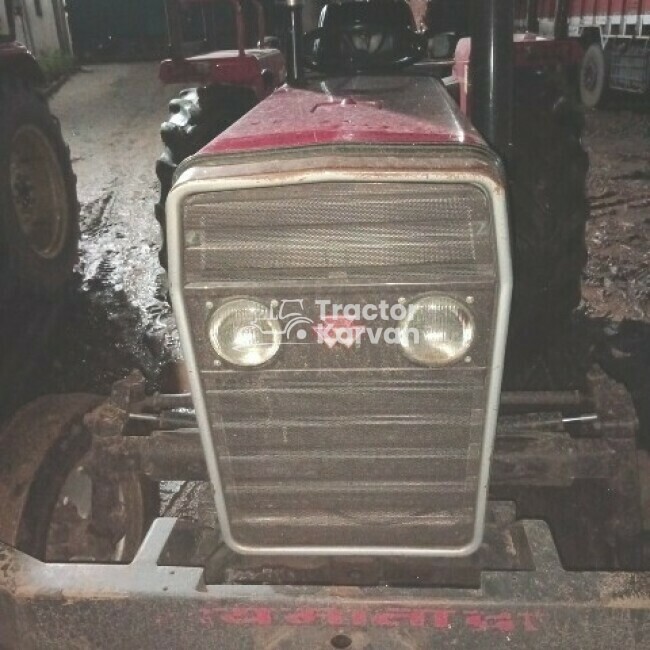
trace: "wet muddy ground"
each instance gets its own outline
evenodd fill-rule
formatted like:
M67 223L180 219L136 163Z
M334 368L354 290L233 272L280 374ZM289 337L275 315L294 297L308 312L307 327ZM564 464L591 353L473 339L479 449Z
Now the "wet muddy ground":
M175 87L165 87L157 80L157 65L149 63L94 66L75 76L52 100L52 109L61 119L64 133L71 148L81 207L82 244L78 272L77 304L73 301L74 322L68 329L69 361L81 362L91 376L94 390L104 389L125 366L137 366L153 381L161 364L175 354L175 335L169 307L165 299L165 277L158 263L157 253L160 241L159 227L152 214L159 186L153 168L161 149L159 133L160 125L167 113L167 103L179 90Z
M11 340L16 359L10 367L3 367L0 380L3 397L2 415L39 394L50 392L92 392L105 394L115 380L138 367L155 386L162 366L178 354L172 314L165 298L165 278L158 264L159 228L152 212L159 186L153 169L161 148L158 128L167 114L167 103L180 89L161 85L157 77L157 65L150 63L90 66L72 78L51 100L52 111L60 118L78 180L82 238L76 283L65 300L54 307L22 299L4 309L3 327L5 340Z
M586 271L583 291L587 314L620 322L626 320L650 322L650 105L635 98L626 99L619 97L607 109L588 113L585 143L590 154L591 168L588 189L591 206L591 218L586 232L590 256Z
M583 280L583 324L597 361L615 378L625 383L633 397L641 425L641 443L650 450L650 100L623 94L612 97L604 109L587 113L585 143L591 162L588 190L591 207L591 216L587 226L588 261Z
M76 285L64 302L55 309L24 302L12 306L4 336L19 353L20 362L8 369L0 379L5 413L41 393L70 391L107 393L112 382L136 367L142 370L152 387L157 384L162 366L179 354L173 319L165 299L165 278L158 264L159 231L152 212L158 190L153 166L160 151L159 127L166 114L168 102L180 89L159 84L155 63L90 66L70 80L52 100L52 110L61 118L64 134L71 147L81 206L82 243ZM589 190L593 213L587 232L590 255L584 286L584 312L591 327L605 333L614 344L614 355L641 360L634 371L643 378L650 366L650 109L633 102L631 106L619 102L619 106L588 114L586 144L593 159ZM641 396L648 387L641 381Z

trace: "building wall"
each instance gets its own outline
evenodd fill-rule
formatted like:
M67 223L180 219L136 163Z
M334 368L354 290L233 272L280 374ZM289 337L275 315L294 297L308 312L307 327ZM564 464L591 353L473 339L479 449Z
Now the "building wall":
M9 37L11 33L11 31L8 14L8 8L7 4L4 0L0 0L0 38Z
M15 6L19 12L16 18L16 27L17 39L25 44L38 56L59 51L66 53L71 53L69 32L66 15L63 4L63 0L15 0Z

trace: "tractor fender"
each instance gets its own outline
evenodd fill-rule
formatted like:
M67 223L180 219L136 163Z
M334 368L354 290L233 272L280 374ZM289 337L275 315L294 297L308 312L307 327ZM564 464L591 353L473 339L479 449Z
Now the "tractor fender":
M35 85L42 85L45 81L44 75L37 61L30 51L23 45L13 42L12 43L0 44L0 75L10 73L25 79Z
M572 75L579 69L584 53L578 39L551 39L528 33L514 35L514 43L513 50L515 71L530 70L536 73L542 70L555 70L559 65ZM469 111L470 76L469 71L471 55L471 40L468 36L459 40L455 52L452 73L452 82L459 85L459 103L462 113L467 115Z
M98 396L85 394L72 394L68 395L51 395L40 398L19 410L0 434L0 540L15 547L19 536L20 526L34 479L45 465L50 454L65 442L66 437L77 427L83 427L83 419L86 414L98 406L104 399Z

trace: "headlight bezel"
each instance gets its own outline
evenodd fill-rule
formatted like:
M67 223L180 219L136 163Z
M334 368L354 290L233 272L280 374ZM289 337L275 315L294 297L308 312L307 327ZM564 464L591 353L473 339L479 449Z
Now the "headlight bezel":
M220 361L240 370L253 369L264 367L276 359L283 343L283 337L280 323L272 318L271 307L260 300L249 296L234 296L220 302L212 312L207 321L207 337L213 351ZM257 310L258 317L250 322L253 323L262 320L267 325L272 336L273 342L269 349L269 354L257 361L245 362L242 358L238 360L225 346L224 342L219 337L219 330L227 319L233 316L236 311L250 311L253 318Z
M455 365L462 361L471 361L471 351L478 338L477 319L475 315L468 305L468 300L462 300L456 296L441 292L428 292L413 297L405 306L408 312L406 318L399 322L398 328L400 332L400 346L402 354L410 361L420 366L435 368L443 368ZM414 348L407 345L409 327L412 323L413 313L417 307L427 303L431 304L437 300L441 304L446 302L448 307L457 307L459 312L466 316L470 332L469 340L465 342L456 354L445 359L433 360L426 360L423 356L413 353ZM406 331L406 339L401 338ZM419 328L412 328L420 331Z

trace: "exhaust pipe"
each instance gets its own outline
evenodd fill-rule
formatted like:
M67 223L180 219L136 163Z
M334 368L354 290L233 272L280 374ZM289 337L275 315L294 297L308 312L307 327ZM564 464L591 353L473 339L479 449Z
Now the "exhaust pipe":
M471 36L472 42L469 69L470 80L469 99L470 116L475 127L502 158L508 159L512 143L513 121L514 73L514 48L513 44L514 22L514 0L472 0L471 23Z

